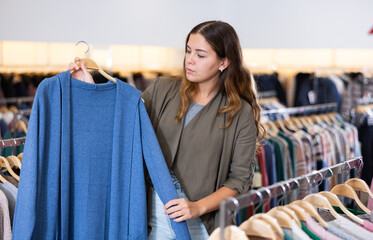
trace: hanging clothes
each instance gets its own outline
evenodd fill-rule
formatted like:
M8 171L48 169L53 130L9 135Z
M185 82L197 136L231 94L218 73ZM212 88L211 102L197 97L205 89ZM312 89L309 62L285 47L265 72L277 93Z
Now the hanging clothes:
M13 239L147 239L146 197L144 173L145 165L156 190L164 204L178 197L149 118L140 97L140 92L132 87L118 80L116 84L110 81L104 84L90 84L71 78L69 70L43 81L39 86L32 109L25 146L13 231ZM178 239L191 239L185 222L179 223L170 221Z

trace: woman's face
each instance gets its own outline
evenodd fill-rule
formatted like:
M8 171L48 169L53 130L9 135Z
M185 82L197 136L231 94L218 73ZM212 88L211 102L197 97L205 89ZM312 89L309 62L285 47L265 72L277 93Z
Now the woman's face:
M216 52L212 49L210 45L201 34L191 34L187 43L187 49L185 55L185 69L186 77L189 81L197 83L206 83L204 82L214 81L218 82L220 72L219 68L222 67L223 61L217 57Z

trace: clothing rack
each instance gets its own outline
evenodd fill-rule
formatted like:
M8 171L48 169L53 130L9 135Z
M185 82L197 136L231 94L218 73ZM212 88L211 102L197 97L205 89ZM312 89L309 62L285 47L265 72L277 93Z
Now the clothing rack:
M21 103L32 102L33 102L34 98L35 97L18 97L14 98L6 98L0 99L0 103L18 103L16 104L21 105Z
M220 233L220 239L224 240L224 230L222 230L226 227L229 217L234 213L241 208L247 207L264 201L264 200L273 198L279 196L296 189L300 188L302 182L307 181L308 185L323 181L325 179L353 169L357 168L359 173L363 166L363 161L362 157L357 157L338 164L315 171L305 175L294 178L284 181L279 182L267 187L262 187L256 190L250 190L248 193L239 195L236 198L230 197L221 202L220 207L220 213L219 220L221 232Z
M26 138L24 137L20 138L16 138L4 140L0 140L0 148L12 147L17 146L24 145L25 143Z
M20 110L16 112L14 112L14 116L20 117L21 116L29 116L31 113L31 109L26 109L28 110Z
M271 91L266 91L258 92L259 99L270 98L276 97L277 95L277 91L273 90Z
M262 111L262 115L282 114L296 115L294 114L310 114L318 112L335 112L337 109L337 103L329 103L325 104L322 104L305 106L288 108L276 109L266 110Z

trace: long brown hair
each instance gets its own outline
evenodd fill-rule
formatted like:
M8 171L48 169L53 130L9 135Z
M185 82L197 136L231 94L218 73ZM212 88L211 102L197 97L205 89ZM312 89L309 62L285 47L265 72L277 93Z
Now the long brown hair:
M220 21L208 21L199 24L192 29L186 38L185 51L187 51L187 44L191 34L199 34L203 36L210 45L220 59L227 58L230 62L227 68L220 74L219 83L220 91L224 92L228 100L229 104L219 109L217 113L217 116L227 113L228 115L228 120L226 126L223 128L228 128L231 124L234 116L242 107L241 97L251 105L254 115L256 130L256 134L260 142L265 136L266 132L263 126L260 122L261 114L261 108L258 102L256 90L256 85L253 77L249 70L243 65L243 60L240 42L236 32L232 26L227 23ZM174 118L178 121L184 116L191 100L197 89L197 83L194 83L187 80L185 72L185 57L184 60L184 68L180 90L181 98L182 102L178 111L178 115Z

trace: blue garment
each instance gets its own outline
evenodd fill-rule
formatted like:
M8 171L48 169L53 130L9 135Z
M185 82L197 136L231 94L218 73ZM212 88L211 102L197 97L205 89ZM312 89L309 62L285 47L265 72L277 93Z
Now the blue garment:
M294 106L304 106L314 104L334 103L335 101L337 104L337 110L339 111L340 106L341 102L341 97L334 83L330 79L326 78L318 78L314 79L310 77L304 79L301 82L297 80L297 89L295 94ZM309 97L310 97L309 93L314 90L314 83L317 83L317 89L316 102L312 103Z
M158 195L154 188L152 190L152 211L151 218L149 224L151 227L151 231L149 235L149 240L156 240L160 239L165 240L176 240L176 237L171 227L172 220L165 213L164 206L160 200ZM204 225L199 217L197 219L186 220L188 227L192 240L206 240L210 237ZM177 191L179 198L183 198L188 199L185 194L180 184L175 175L171 173L171 176Z
M147 211L144 172L144 160L152 181L164 204L178 197L153 129L138 90L119 80L103 84L90 84L71 78L70 73L67 71L45 80L39 85L32 109L25 146L22 169L19 185L13 230L13 239L147 239ZM177 239L190 239L186 223L172 223Z
M274 153L274 148L272 144L268 141L265 142L267 143L263 146L265 153L266 166L268 181L268 185L271 185L277 182L277 178L276 167L275 169L276 163ZM275 197L271 199L271 205L269 206L273 207L276 206L277 198L278 197Z

